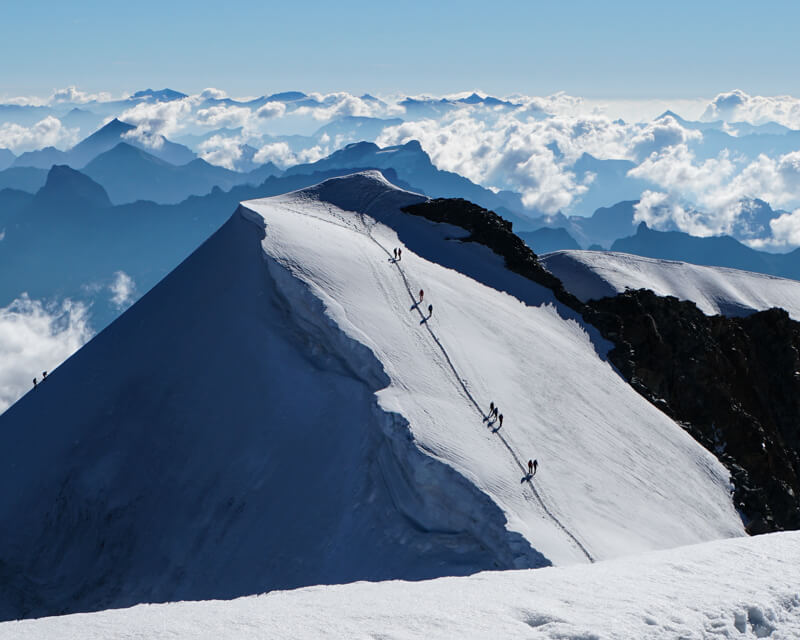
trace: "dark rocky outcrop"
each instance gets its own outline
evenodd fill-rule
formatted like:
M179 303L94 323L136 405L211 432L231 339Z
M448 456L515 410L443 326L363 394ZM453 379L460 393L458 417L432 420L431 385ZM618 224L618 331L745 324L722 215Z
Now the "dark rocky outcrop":
M470 231L466 241L480 242L505 258L507 268L552 290L559 301L577 311L616 346L607 354L620 373L640 394L683 426L697 441L716 455L730 471L735 486L734 499L750 534L800 527L800 323L791 320L785 310L773 309L738 318L704 315L694 304L671 297L661 297L648 290L630 291L584 304L564 289L562 282L543 268L534 252L512 232L512 224L493 213L464 200L438 199L404 208L406 212L458 226Z
M522 239L512 232L512 223L493 212L460 198L439 198L406 207L402 211L424 217L435 222L446 223L461 227L470 232L470 236L463 240L477 242L486 246L496 253L504 257L507 268L552 290L558 300L579 311L583 304L576 297L567 292L560 280L543 267L535 254Z
M717 455L731 472L735 487L734 499L751 533L800 528L800 362L800 323L791 320L783 309L770 309L745 317L705 316L694 303L656 295L651 291L642 289L591 302L583 316L617 346L608 354L612 362L637 391L685 427L698 442Z

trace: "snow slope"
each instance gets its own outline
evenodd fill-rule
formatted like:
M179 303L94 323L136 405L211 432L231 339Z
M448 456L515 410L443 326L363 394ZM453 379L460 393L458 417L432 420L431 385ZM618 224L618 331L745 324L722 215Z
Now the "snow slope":
M245 203L220 230L162 282L0 418L0 484L0 520L16 524L0 531L0 618L117 607L145 601L222 598L314 584L466 574L489 568L520 568L580 562L744 534L730 500L727 471L679 427L636 394L597 353L604 345L541 287L504 269L501 258L482 246L457 241L464 231L399 212L399 207L423 198L394 188L377 173L368 171L287 195ZM503 428L482 421L492 399L506 416ZM534 482L525 481L522 464L531 456L541 463ZM404 247L400 264L389 260L395 246ZM426 320L422 310L430 301L435 315ZM424 305L411 298L424 287Z
M713 542L678 549L641 554L588 566L553 567L532 571L487 572L468 577L444 578L416 583L398 581L309 588L237 599L232 601L190 602L138 606L128 609L0 624L0 640L109 640L162 638L223 640L245 638L390 638L401 640L439 638L482 639L507 638L574 639L751 638L794 639L800 636L800 582L796 569L800 562L800 534L795 532Z
M418 447L457 470L503 508L512 531L518 531L553 563L575 562L739 534L742 528L730 506L726 471L679 427L637 395L599 356L584 328L564 309L557 310L551 292L505 269L501 258L484 247L456 241L465 231L400 213L397 206L414 201L415 196L393 189L378 173L369 173L331 180L303 192L244 203L266 227L263 249L325 304L326 314L351 338L366 345L382 364L390 381L378 394L380 408L406 418ZM481 421L492 399L506 416L503 428L495 432ZM522 483L520 461L537 457L542 465L534 483ZM402 262L391 263L391 247L405 246ZM427 302L434 304L435 315L424 323ZM414 305L418 289L425 289L424 304Z
M723 267L701 266L683 262L649 258L615 252L579 251L559 251L541 256L543 265L561 280L569 291L583 301L614 295L628 288L636 289L645 288L663 296L672 296L693 302L707 315L739 316L774 307L784 308L794 320L800 320L800 281Z

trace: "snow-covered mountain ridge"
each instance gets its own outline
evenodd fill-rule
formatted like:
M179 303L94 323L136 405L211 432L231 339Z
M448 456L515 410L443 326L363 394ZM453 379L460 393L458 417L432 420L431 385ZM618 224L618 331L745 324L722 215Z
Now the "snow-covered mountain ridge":
M649 258L624 253L592 251L559 251L541 256L541 263L562 281L566 289L583 301L615 295L627 289L649 289L661 296L671 296L694 302L705 314L739 316L774 307L784 308L794 320L800 320L800 281L723 267L700 266L684 262Z
M402 213L399 208L425 199L392 187L376 172L366 172L286 195L245 203L219 231L148 294L0 418L5 440L0 456L0 482L14 489L0 496L0 517L19 526L0 533L3 618L93 609L151 601L220 598L311 584L463 574L485 569L573 564L744 533L730 499L728 474L718 461L626 384L598 352L599 338L544 288L506 269L500 257L479 244L458 242L465 230ZM484 421L490 400L500 405L505 424ZM530 483L522 471L528 458L538 458L539 472ZM404 250L400 262L391 261L394 247Z
M699 545L630 556L597 564L546 568L533 571L486 572L467 577L452 577L420 582L397 581L314 587L224 601L182 602L0 624L0 639L29 640L115 640L159 637L233 639L244 637L341 638L393 637L401 640L440 638L485 639L520 637L548 639L581 638L627 639L700 638L759 638L790 639L800 636L800 602L796 569L800 559L800 534L793 532L703 543Z

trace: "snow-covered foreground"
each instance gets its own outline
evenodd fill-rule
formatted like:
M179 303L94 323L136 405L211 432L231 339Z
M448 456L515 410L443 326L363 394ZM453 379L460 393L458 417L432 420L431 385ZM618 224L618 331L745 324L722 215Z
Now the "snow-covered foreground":
M624 253L580 250L554 252L540 257L544 266L561 280L569 291L583 301L615 295L627 289L647 288L662 296L672 296L693 302L707 315L721 315L739 316L774 307L784 308L794 320L800 320L800 282L788 279L723 267L701 266L683 262L649 258Z
M631 389L602 357L606 345L545 289L505 269L501 258L481 245L457 240L466 232L401 212L398 207L425 199L392 187L376 172L332 180L300 192L244 204L219 231L162 282L0 417L0 521L15 525L0 528L0 619L126 606L142 602L228 598L278 589L361 580L422 579L481 571L587 562L743 534L743 526L731 503L727 470L678 426ZM485 421L490 401L499 404L504 423ZM529 457L541 463L532 482L523 473ZM401 262L391 261L393 247L404 249Z
M308 588L237 599L232 601L182 602L0 624L0 639L99 640L161 638L219 640L249 638L461 638L645 639L650 638L749 638L796 639L800 634L800 534L794 532L707 543L586 565L531 570L481 573L470 577L446 578L414 583L397 581Z

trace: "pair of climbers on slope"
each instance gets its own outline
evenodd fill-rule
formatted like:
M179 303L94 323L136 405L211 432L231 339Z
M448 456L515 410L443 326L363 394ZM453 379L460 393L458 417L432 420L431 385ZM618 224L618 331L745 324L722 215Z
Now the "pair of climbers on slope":
M35 390L37 387L38 381L36 377L34 377L33 380L33 386ZM44 381L47 377L47 371L44 371L42 375L42 381Z

